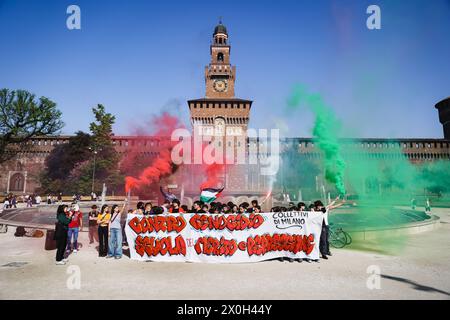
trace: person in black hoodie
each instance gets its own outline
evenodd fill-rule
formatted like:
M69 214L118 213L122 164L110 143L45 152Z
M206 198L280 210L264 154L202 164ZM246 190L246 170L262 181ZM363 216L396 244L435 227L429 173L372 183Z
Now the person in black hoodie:
M56 258L56 265L65 265L66 262L68 262L68 259L64 258L65 249L67 245L68 231L68 226L72 219L73 212L69 211L67 205L59 205L57 212L57 221L55 231L55 238L57 247Z

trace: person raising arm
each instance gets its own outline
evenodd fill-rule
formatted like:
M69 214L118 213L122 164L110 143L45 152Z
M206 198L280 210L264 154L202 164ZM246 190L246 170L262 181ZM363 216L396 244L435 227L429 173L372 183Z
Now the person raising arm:
M109 242L109 247L108 254L107 258L111 258L120 259L122 256L122 233L121 218L124 211L127 205L127 199L125 199L124 204L120 210L118 205L113 205L112 210L112 216L109 225L109 235L110 233Z

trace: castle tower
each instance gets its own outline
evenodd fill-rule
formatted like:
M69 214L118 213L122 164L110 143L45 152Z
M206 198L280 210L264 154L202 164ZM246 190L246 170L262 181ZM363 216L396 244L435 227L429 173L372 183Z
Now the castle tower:
M440 122L443 126L444 134L444 139L450 140L450 97L448 98L443 100L439 102L435 105L435 108L438 109L439 113L439 118Z
M219 136L240 136L245 135L249 120L250 112L252 101L236 98L235 93L236 67L231 65L230 60L231 47L226 27L220 21L214 30L212 42L210 46L210 61L209 65L205 67L205 80L206 88L205 97L200 99L190 100L188 102L191 118L191 122L196 133Z
M210 136L217 147L224 147L224 154L229 155L230 145L233 150L232 154L235 158L238 153L246 150L247 129L250 115L250 111L252 104L251 100L240 99L235 97L236 67L231 65L230 59L231 47L229 40L229 35L227 29L220 21L214 30L210 47L210 62L205 68L205 97L188 101L193 132L196 135ZM233 174L229 171L224 178L227 187L233 188ZM242 173L239 178L242 180Z

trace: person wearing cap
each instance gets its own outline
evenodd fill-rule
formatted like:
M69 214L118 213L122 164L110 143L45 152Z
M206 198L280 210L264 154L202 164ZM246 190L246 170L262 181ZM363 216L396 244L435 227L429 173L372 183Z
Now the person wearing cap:
M72 219L68 226L68 237L67 250L69 253L73 249L73 253L77 253L78 249L78 236L82 229L82 213L80 210L79 205L75 203L72 207ZM72 237L73 239L73 248L72 246Z

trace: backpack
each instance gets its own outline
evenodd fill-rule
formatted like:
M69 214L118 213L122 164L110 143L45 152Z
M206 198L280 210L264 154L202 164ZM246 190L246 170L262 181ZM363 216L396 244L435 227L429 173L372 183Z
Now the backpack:
M23 237L26 233L25 228L22 226L18 226L16 229L16 231L14 235L14 236L19 237Z

